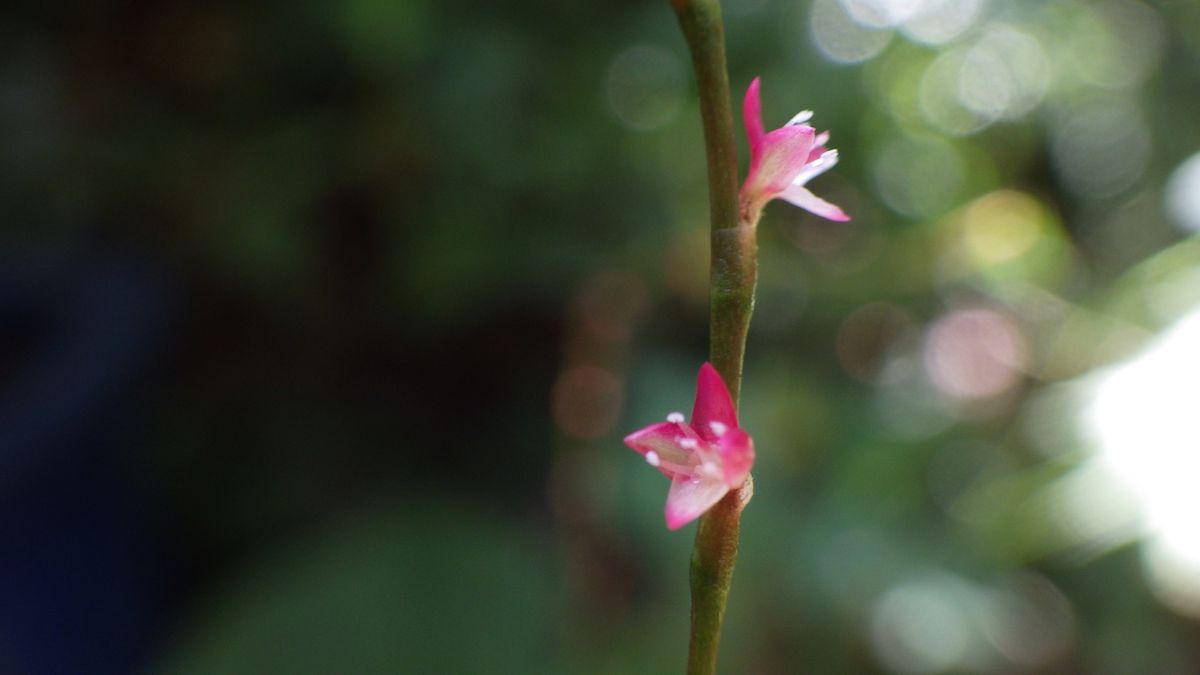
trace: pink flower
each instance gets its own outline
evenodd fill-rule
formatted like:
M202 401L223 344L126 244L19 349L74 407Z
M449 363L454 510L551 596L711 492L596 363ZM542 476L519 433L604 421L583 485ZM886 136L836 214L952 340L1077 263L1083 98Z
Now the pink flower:
M650 425L627 436L624 440L629 447L642 454L650 465L658 469L671 480L665 511L667 528L675 530L697 518L715 504L730 490L739 488L749 473L755 457L752 438L738 426L736 412L727 388L720 375L711 364L705 362L699 371L696 396L690 424L685 422L682 413L671 413L665 422Z
M837 221L846 221L850 219L839 207L816 196L804 186L807 182L835 165L838 159L837 151L825 148L830 136L827 131L817 135L814 128L805 123L812 117L812 111L802 111L784 126L764 134L762 119L759 78L755 78L750 85L744 99L743 117L751 155L749 173L740 191L742 218L751 223L756 223L763 207L770 200L780 198L822 217Z

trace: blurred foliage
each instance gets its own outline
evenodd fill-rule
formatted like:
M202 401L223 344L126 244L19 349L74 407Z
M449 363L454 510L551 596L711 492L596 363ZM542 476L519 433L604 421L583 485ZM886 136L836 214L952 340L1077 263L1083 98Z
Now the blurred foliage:
M688 532L666 533L660 515L667 484L620 445L621 434L690 404L692 378L706 351L706 205L700 126L686 51L666 2L448 4L416 0L350 0L332 3L16 2L0 28L0 192L9 265L41 280L73 270L84 286L95 281L82 262L115 250L175 299L154 318L133 386L110 391L113 447L168 588L146 634L149 673L675 672L685 652ZM728 673L1017 672L1182 673L1200 670L1195 607L1157 574L1136 529L1102 519L1108 494L1079 479L1097 445L1075 430L1091 380L1200 305L1199 258L1180 165L1200 149L1200 12L1193 3L1126 0L725 0L734 92L760 74L769 127L811 107L842 161L812 187L855 217L840 225L776 204L760 225L761 281L747 364L742 415L760 450L721 660ZM42 329L14 325L4 344L23 355ZM133 322L123 305L106 321Z
M229 580L229 591L214 600L197 622L197 628L162 672L178 673L257 672L317 673L472 672L534 672L556 669L552 647L555 574L525 534L504 523L489 522L455 506L428 500L425 514L414 514L411 506L362 516L349 523L340 522L301 541L278 546L250 561ZM455 649L444 640L462 641Z

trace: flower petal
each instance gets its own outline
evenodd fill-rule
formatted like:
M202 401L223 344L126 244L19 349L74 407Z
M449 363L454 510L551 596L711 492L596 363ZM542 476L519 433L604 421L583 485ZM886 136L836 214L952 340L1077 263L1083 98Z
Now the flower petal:
M837 164L839 158L838 151L835 149L823 151L817 158L810 161L794 179L793 184L803 186L813 178L827 171Z
M675 530L696 519L715 504L728 492L729 488L723 481L709 478L691 479L677 475L672 481L665 508L666 523L669 530Z
M740 428L732 428L718 440L717 447L726 484L730 489L735 489L741 485L749 474L755 458L753 442L750 436Z
M657 468L667 477L690 476L696 447L702 442L688 425L671 422L661 422L645 427L626 436L624 441L627 446L643 455L651 465Z
M763 136L761 151L757 162L752 158L745 189L764 199L773 198L786 189L804 169L813 145L815 130L808 125L794 125L775 129Z
M810 164L820 159L824 153L828 151L827 145L830 139L830 132L826 131L817 135L814 140L812 148L810 151L808 161Z
M743 114L743 120L751 155L751 164L757 163L764 134L764 129L762 119L760 92L760 78L756 77L750 84L744 97Z
M849 221L850 217L843 212L841 208L818 197L802 185L794 184L787 188L779 197L797 206L827 219L837 221Z
M712 428L714 422L731 430L738 426L736 411L729 392L720 374L711 364L706 362L701 366L697 380L697 391L691 418L691 426L705 441L714 442L722 435Z

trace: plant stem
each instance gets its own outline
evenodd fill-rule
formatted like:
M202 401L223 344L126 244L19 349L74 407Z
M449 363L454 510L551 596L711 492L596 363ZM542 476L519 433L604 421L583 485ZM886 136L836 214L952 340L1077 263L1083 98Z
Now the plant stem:
M746 338L753 307L757 270L755 223L739 220L738 170L722 20L719 0L671 0L692 55L698 85L707 159L711 224L710 315L710 360L723 378L736 405L739 400ZM729 493L700 519L691 562L691 629L688 666L688 675L710 675L715 673L721 626L737 553L741 511L753 491L750 477L740 489Z

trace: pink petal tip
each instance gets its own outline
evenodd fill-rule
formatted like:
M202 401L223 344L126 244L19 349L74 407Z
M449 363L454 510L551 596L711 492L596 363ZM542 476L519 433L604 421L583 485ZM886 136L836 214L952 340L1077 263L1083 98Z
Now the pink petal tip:
M711 441L716 441L720 434L716 433L713 428L714 422L729 428L734 428L738 426L736 411L727 387L718 371L711 364L706 362L701 366L697 379L697 391L692 414L691 425L702 438Z

